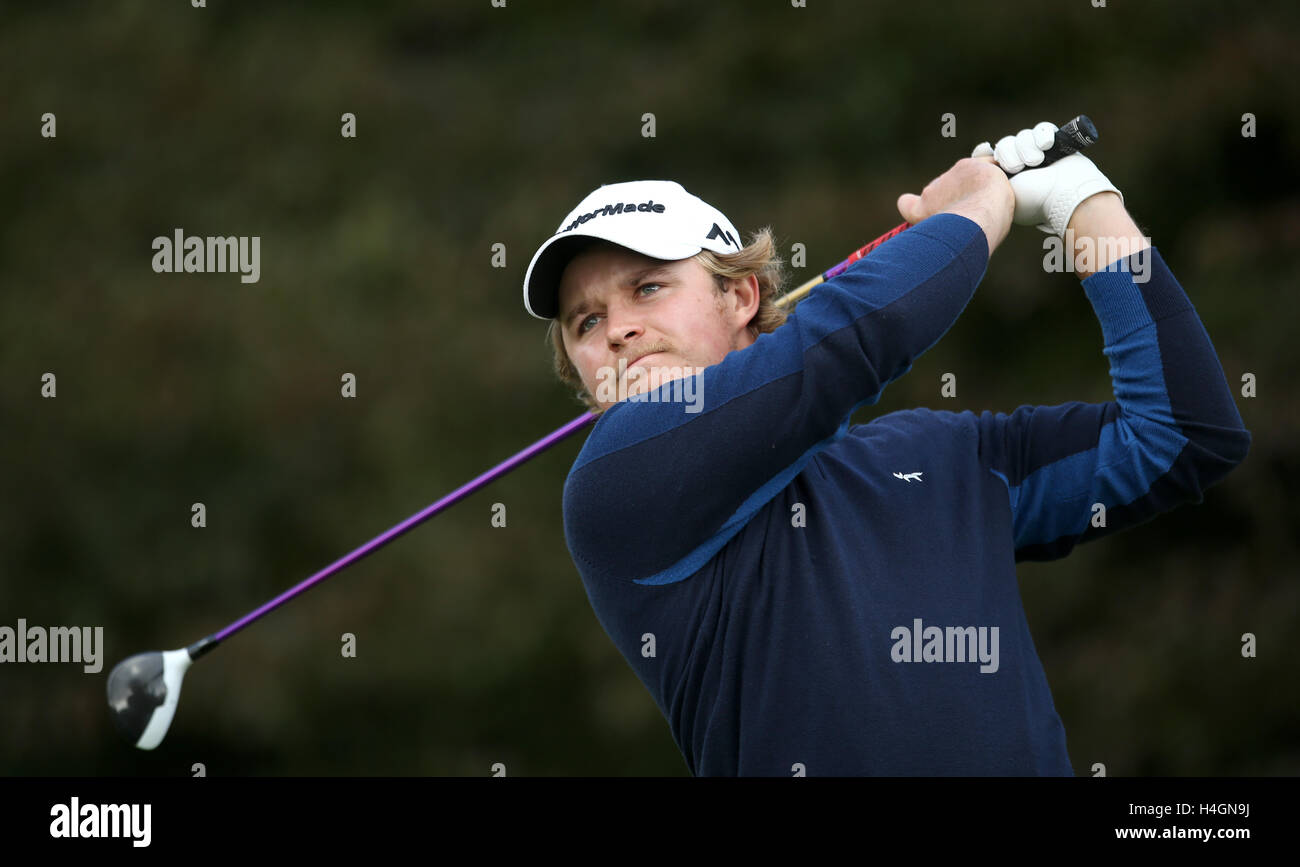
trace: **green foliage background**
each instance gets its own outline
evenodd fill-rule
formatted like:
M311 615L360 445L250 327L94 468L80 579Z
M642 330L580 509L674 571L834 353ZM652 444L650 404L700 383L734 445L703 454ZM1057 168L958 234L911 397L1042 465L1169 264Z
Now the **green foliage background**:
M242 633L191 671L170 736L151 754L125 747L108 720L103 684L114 663L141 650L178 648L214 631L581 412L551 375L543 325L522 310L519 288L531 254L582 196L603 182L669 177L722 208L744 233L770 224L784 247L807 245L805 279L899 221L894 205L977 144L1039 121L1090 113L1103 135L1092 156L1114 181L1193 299L1234 389L1248 370L1258 376L1258 398L1237 400L1255 440L1247 462L1195 504L1051 563L1020 566L1025 606L1080 776L1101 761L1111 776L1300 774L1297 666L1300 421L1296 400L1296 246L1300 238L1297 13L1290 2L1006 3L720 2L365 2L259 3L107 0L0 6L0 519L0 625L103 625L106 645L98 676L73 665L0 665L0 773L11 775L186 775L197 761L212 775L484 775L498 761L513 775L685 775L685 766L655 705L596 621L564 544L560 491L581 434ZM1042 271L1041 233L1019 229L994 259L971 307L948 335L857 421L905 407L1010 411L1019 405L1112 399L1099 327L1075 279ZM153 274L151 239L179 227L192 234L260 235L262 276ZM943 371L958 373L958 399L938 397ZM358 399L339 397L342 372L357 374ZM58 398L40 399L40 376L57 373ZM1258 635L1258 659L1241 658L1241 633ZM343 112L358 115L357 139L338 135ZM207 504L208 528L190 527L191 503ZM508 505L508 528L489 526L492 503ZM341 633L357 635L358 658L340 657ZM57 139L39 136L42 113L57 114ZM507 268L489 267L493 243L507 244ZM957 115L957 139L939 135L944 112ZM656 113L657 137L640 136L642 113ZM1257 116L1258 136L1242 138L1243 113Z

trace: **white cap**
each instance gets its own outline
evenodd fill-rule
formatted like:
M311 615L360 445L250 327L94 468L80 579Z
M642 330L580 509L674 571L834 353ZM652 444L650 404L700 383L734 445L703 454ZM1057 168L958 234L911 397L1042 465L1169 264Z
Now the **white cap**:
M526 273L523 290L524 302L529 313L540 319L554 319L558 314L558 288L563 271L585 237L603 239L655 259L674 261L691 257L705 249L721 254L738 252L742 247L739 235L732 223L720 211L687 191L677 182L662 180L643 180L604 185L590 194L566 216L554 235L537 250Z

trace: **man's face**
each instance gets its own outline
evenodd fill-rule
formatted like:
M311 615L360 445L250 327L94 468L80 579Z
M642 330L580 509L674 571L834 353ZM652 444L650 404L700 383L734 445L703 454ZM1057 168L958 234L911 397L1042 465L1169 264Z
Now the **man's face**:
M562 274L559 290L559 322L568 356L579 372L585 388L605 410L619 399L658 387L662 383L698 373L703 368L720 362L728 352L749 346L754 339L747 327L759 307L758 279L732 280L728 292L718 293L714 276L692 258L666 263L611 244L599 243L572 259Z

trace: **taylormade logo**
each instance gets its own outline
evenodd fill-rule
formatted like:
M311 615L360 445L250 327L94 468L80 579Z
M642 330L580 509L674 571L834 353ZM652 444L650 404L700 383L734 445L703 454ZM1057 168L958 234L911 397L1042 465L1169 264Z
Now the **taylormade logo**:
M133 841L132 845L138 848L149 847L151 840L151 804L80 804L78 797L72 797L69 804L56 804L51 807L50 814L53 818L50 827L50 836L56 838L107 838L130 837Z
M103 627L53 627L49 629L42 627L28 627L25 618L17 620L17 629L0 625L0 663L13 662L73 662L84 663L84 673L98 673L102 667L101 658Z
M915 618L911 629L905 626L896 626L890 636L895 642L891 651L891 658L896 662L981 662L980 673L996 673L999 667L999 627L953 627L923 626L921 618Z
M649 200L641 203L615 203L607 204L588 213L579 216L560 231L569 231L581 225L598 216L609 216L626 213L639 212L665 213L665 206Z
M728 246L739 246L730 232L723 229L715 221L710 231L706 236L706 240L712 240L716 238L721 238Z

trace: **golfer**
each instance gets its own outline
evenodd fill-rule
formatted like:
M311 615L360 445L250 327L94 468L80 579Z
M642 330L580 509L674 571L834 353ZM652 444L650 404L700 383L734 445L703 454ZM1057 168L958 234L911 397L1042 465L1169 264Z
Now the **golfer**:
M1064 732L1017 592L1017 561L1060 559L1076 546L1193 501L1244 459L1250 442L1211 342L1186 294L1128 214L1116 187L1081 153L1037 169L1056 127L1041 124L977 150L897 206L911 227L812 292L788 317L775 305L783 267L766 229L746 244L722 212L668 180L604 185L585 198L535 254L524 281L525 307L551 324L557 370L600 415L566 480L563 503L567 542L597 618L657 702L692 775L1073 775ZM1020 407L1009 413L910 409L850 426L853 410L871 404L955 323L1013 223L1038 227L1061 238L1101 327L1115 401Z

